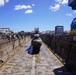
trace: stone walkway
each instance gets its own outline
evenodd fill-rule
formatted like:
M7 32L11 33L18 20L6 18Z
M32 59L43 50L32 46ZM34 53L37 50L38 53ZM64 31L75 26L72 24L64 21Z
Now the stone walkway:
M31 55L27 53L29 52L27 51L30 46L30 43L28 43L24 48L24 49L19 52L17 53L19 54L17 54L4 65L0 70L0 75L71 75L62 64L50 51L51 50L48 50L46 46L44 44L41 46L41 50L39 54L35 55Z

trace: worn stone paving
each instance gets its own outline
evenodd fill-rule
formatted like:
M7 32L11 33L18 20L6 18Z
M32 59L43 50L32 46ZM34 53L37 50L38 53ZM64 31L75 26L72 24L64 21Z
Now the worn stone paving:
M43 44L42 45L40 51L40 53L35 55L31 55L27 53L29 52L26 50L30 47L30 43L28 43L24 48L23 50L22 50L17 54L9 61L0 69L0 75L70 75L72 74L67 71L67 70L57 58L52 54L50 50L48 50L46 46Z

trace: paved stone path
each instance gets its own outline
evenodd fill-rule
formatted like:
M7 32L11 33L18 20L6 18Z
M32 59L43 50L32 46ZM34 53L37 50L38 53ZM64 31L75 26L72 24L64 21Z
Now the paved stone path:
M46 46L44 44L41 46L41 50L39 54L35 55L32 55L28 54L27 50L30 46L30 43L28 43L24 48L23 50L22 50L11 59L0 69L0 75L71 75L64 67L61 63L50 51L51 50L48 50Z

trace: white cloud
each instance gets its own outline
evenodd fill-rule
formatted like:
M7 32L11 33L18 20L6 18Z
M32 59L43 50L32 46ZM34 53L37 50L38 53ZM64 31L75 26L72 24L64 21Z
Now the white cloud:
M68 2L68 0L62 0L61 4L67 4Z
M56 4L55 6L51 6L50 8L52 11L56 11L59 10L60 6L60 4Z
M33 10L29 10L25 11L26 14L31 13L33 13Z
M68 2L68 0L55 0L56 4L55 6L51 6L50 8L52 11L56 11L60 9L61 6L67 4Z
M9 0L0 0L0 8L2 5L3 7L5 3L9 2Z
M25 15L26 14L30 13L28 14L33 13L32 7L36 5L34 4L30 5L15 5L14 10L23 10L23 9L27 11L25 11ZM26 9L27 9L28 10L26 10Z
M61 0L55 0L55 2L61 3L63 1Z
M63 5L68 3L68 0L56 0L54 1L60 3L58 4L63 4Z
M35 4L32 4L32 6L35 6Z
M0 0L0 8L2 5L3 7L5 3L4 0Z
M10 0L5 0L6 3L10 2L8 1Z
M24 9L33 8L29 5L25 6L27 5L15 5L15 8L13 9L18 10Z
M65 15L71 17L72 16L71 12L70 14L68 13Z
M76 13L76 10L73 12Z

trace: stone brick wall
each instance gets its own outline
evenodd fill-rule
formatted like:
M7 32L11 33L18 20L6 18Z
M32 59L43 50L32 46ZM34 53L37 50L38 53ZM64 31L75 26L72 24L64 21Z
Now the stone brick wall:
M19 40L19 39L14 40L1 43L0 44L0 64L2 60L4 62L5 61L11 56L19 49L21 48L19 47L22 47L24 45L31 39L30 36L26 36L25 38Z
M74 35L56 35L44 34L46 35L42 35L41 37L44 43L49 47L50 47L50 49L53 53L59 57L59 58L70 71L76 74L76 41L73 40L73 36L76 36Z

